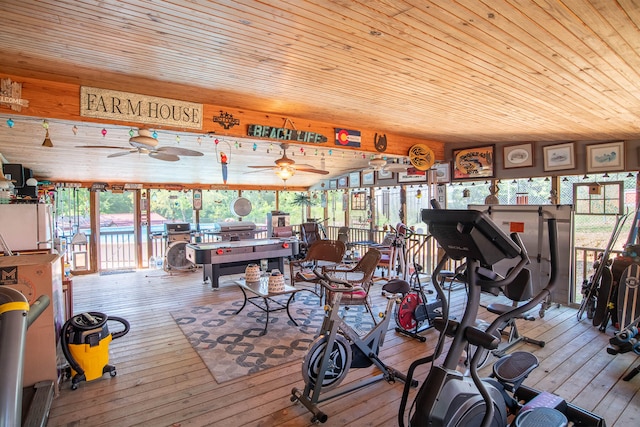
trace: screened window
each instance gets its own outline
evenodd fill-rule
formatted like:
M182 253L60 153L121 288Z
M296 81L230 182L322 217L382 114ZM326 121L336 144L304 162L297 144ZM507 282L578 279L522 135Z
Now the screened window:
M618 215L623 213L624 205L623 194L623 182L606 182L600 183L596 182L576 183L574 186L574 198L576 214L591 215Z

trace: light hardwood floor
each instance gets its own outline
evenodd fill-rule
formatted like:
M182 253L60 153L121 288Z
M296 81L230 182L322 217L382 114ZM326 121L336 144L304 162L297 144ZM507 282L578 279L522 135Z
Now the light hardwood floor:
M131 332L110 344L110 362L117 367L117 376L81 383L77 390L71 391L69 382L64 382L53 404L47 426L312 426L310 413L302 406L290 403L290 392L293 387L303 387L301 360L218 385L170 315L170 311L180 308L242 298L240 290L229 282L231 277L223 278L220 289L215 292L202 282L200 272L170 275L158 270L146 270L133 273L73 277L74 312L95 311L126 318L131 323ZM547 310L544 318L531 322L519 321L520 328L526 336L546 340L544 348L522 343L521 348L533 351L541 363L525 382L529 386L554 392L574 403L605 417L608 426L640 426L640 375L628 382L621 381L626 372L640 364L640 359L633 353L611 356L604 350L613 331L601 333L585 319L577 322L575 309L560 307ZM326 426L395 426L403 384L381 382L320 405L329 416ZM413 360L431 353L437 335L433 329L424 333L429 339L423 343L400 336L391 328L381 352L381 359L395 368L405 372ZM452 314L460 313L465 297L464 289L452 292ZM350 370L345 384L376 373L372 368ZM376 284L372 292L374 303L380 302L380 285ZM417 370L417 380L424 380L428 369L426 365ZM491 319L491 315L481 308L482 318ZM481 373L486 375L490 372L485 368Z

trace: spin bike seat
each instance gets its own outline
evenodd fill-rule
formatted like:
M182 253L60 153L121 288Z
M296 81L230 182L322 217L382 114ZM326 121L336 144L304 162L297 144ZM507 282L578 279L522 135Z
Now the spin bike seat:
M410 291L410 287L409 283L403 280L397 279L393 279L386 283L382 288L383 291L393 294L400 294L405 295Z

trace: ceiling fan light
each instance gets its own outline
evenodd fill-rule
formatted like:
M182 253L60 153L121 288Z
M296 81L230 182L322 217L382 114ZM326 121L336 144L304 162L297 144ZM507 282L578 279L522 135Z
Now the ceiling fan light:
M295 173L295 169L290 167L281 167L276 169L276 175L277 175L284 181L285 181L292 177Z
M385 159L381 158L372 158L374 159L370 159L369 164L370 167L377 169L379 169L383 167L387 164L387 161Z

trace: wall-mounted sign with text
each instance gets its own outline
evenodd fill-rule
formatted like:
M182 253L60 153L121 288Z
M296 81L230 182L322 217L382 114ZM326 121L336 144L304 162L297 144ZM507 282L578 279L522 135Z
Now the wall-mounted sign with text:
M305 131L300 131L293 129L281 128L263 125L252 124L248 126L248 136L278 140L311 143L320 143L327 142L327 137L318 133Z
M203 108L202 104L136 94L97 88L82 86L80 92L80 115L86 117L171 126L193 129L202 129L202 118Z

